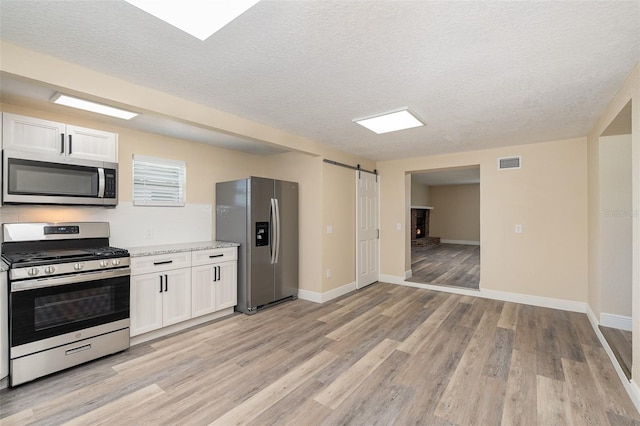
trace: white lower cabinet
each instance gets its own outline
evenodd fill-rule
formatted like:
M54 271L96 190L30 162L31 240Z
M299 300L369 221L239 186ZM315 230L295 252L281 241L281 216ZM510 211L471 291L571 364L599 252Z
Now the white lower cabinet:
M201 250L162 255L141 256L132 258L131 263L132 274L131 285L130 333L132 337L146 333L235 306L237 302L237 247Z
M227 308L235 306L237 302L237 266L236 262L225 262L213 264L192 267L192 316L195 317L203 315Z
M130 329L131 337L187 320L191 318L191 268L186 268L131 276L131 320Z

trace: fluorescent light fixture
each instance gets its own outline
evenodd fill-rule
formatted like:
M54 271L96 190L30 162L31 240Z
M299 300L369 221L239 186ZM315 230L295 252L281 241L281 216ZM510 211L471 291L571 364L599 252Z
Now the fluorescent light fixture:
M425 124L414 116L411 112L406 109L403 110L379 115L375 116L356 120L353 121L378 134L386 133L394 131L422 126Z
M73 97L56 92L50 101L57 104L84 110L110 116L123 119L128 120L138 115L137 113L132 112L109 106Z
M260 0L124 0L128 3L203 41L232 21L256 4Z

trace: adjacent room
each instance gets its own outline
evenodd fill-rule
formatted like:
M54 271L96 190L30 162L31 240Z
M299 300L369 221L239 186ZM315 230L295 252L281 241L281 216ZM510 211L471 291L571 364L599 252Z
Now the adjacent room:
M470 166L450 169L434 170L411 174L411 276L410 281L419 283L454 286L475 289L479 289L480 281L480 166Z
M640 424L640 70L640 1L600 1L285 1L0 0L0 424L5 425L75 424L226 425L625 425Z

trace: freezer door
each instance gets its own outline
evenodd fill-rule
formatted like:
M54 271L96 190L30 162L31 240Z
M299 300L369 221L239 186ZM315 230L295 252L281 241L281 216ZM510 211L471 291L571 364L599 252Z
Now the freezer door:
M276 209L279 213L278 223L280 228L276 230L276 235L278 239L276 246L277 248L275 268L275 300L298 295L298 252L299 248L298 235L298 183L282 181L275 181L275 189Z
M274 195L274 181L270 179L251 177L249 183L250 205L248 206L250 213L249 229L251 236L249 240L251 255L250 273L249 288L249 307L254 308L275 301L274 286L274 276L272 260L272 251L274 247L274 232L271 208ZM263 244L265 225L267 225L266 233L269 237L269 244Z

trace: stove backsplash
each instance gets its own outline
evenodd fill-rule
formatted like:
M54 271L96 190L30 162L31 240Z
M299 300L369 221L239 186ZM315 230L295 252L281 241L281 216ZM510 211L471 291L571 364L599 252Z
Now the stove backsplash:
M21 222L78 222L105 221L110 223L111 245L118 247L130 247L165 244L173 244L189 242L206 241L213 238L213 207L209 204L187 204L183 207L165 207L135 206L130 202L120 201L117 207L112 209L106 209L100 207L50 206L0 206L0 223Z

